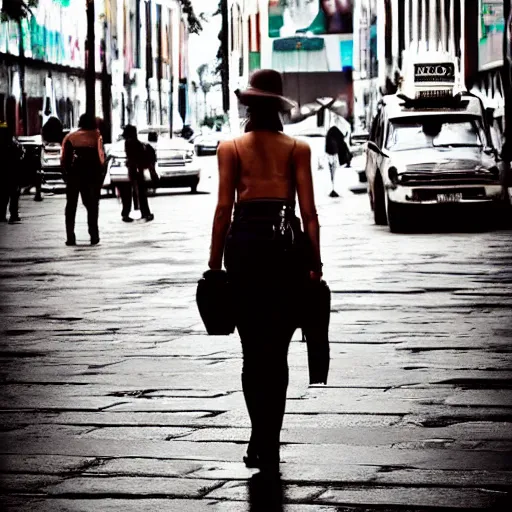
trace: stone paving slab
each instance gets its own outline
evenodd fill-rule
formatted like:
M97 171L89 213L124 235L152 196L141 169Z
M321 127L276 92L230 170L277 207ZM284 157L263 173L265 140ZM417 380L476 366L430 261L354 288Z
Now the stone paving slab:
M324 503L334 503L340 505L398 506L418 507L445 508L464 510L481 509L491 509L495 507L505 507L509 500L506 492L471 489L459 489L436 487L435 492L430 489L405 487L381 487L375 486L371 488L339 489L331 489L319 496L317 500Z
M83 497L85 495L101 496L110 498L130 496L196 498L204 497L214 489L220 486L223 482L209 480L176 478L170 477L124 477L118 476L107 478L89 476L85 477L69 478L63 482L44 486L44 491L50 495Z

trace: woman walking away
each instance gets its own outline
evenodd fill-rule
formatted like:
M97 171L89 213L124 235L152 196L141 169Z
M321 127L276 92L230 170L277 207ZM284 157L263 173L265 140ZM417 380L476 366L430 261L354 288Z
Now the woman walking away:
M319 241L319 227L314 199L310 162L310 149L307 144L284 134L279 112L292 109L295 104L282 96L282 76L274 70L258 70L251 78L249 90L237 92L240 102L248 107L248 122L243 136L220 144L218 148L219 182L218 202L214 217L209 268L221 271L223 259L234 294L236 324L241 340L243 354L242 387L252 427L251 437L244 460L247 466L273 472L279 471L280 433L284 416L288 378L287 351L293 334L298 324L301 291L309 279L320 280L322 275ZM301 215L312 255L307 264L296 242L301 239L300 222L295 215L295 197L297 193Z

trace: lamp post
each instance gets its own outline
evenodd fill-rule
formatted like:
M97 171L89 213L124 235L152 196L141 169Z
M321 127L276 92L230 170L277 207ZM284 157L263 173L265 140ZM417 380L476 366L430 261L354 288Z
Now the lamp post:
M85 72L86 86L86 114L92 117L95 117L95 36L95 29L94 25L95 21L95 17L94 0L86 0L87 32Z

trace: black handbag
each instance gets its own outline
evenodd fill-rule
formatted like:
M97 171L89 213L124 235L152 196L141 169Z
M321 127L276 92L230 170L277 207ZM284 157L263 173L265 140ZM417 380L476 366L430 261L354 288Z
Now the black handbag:
M196 301L201 318L209 335L228 335L233 333L235 329L235 316L232 292L226 272L222 270L209 270L204 273L202 278L198 281L196 293Z
M310 384L327 384L330 360L329 335L330 310L331 302L331 292L329 287L324 280L319 281L309 280L305 285L300 327L302 328L303 338L307 343L309 376Z

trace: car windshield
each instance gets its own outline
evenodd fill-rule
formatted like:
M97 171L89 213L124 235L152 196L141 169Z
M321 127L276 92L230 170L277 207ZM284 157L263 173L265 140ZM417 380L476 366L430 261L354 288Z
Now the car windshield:
M482 147L486 138L480 120L474 117L438 116L427 116L422 118L407 118L395 119L391 121L387 138L386 148L395 151L400 151L441 147Z

